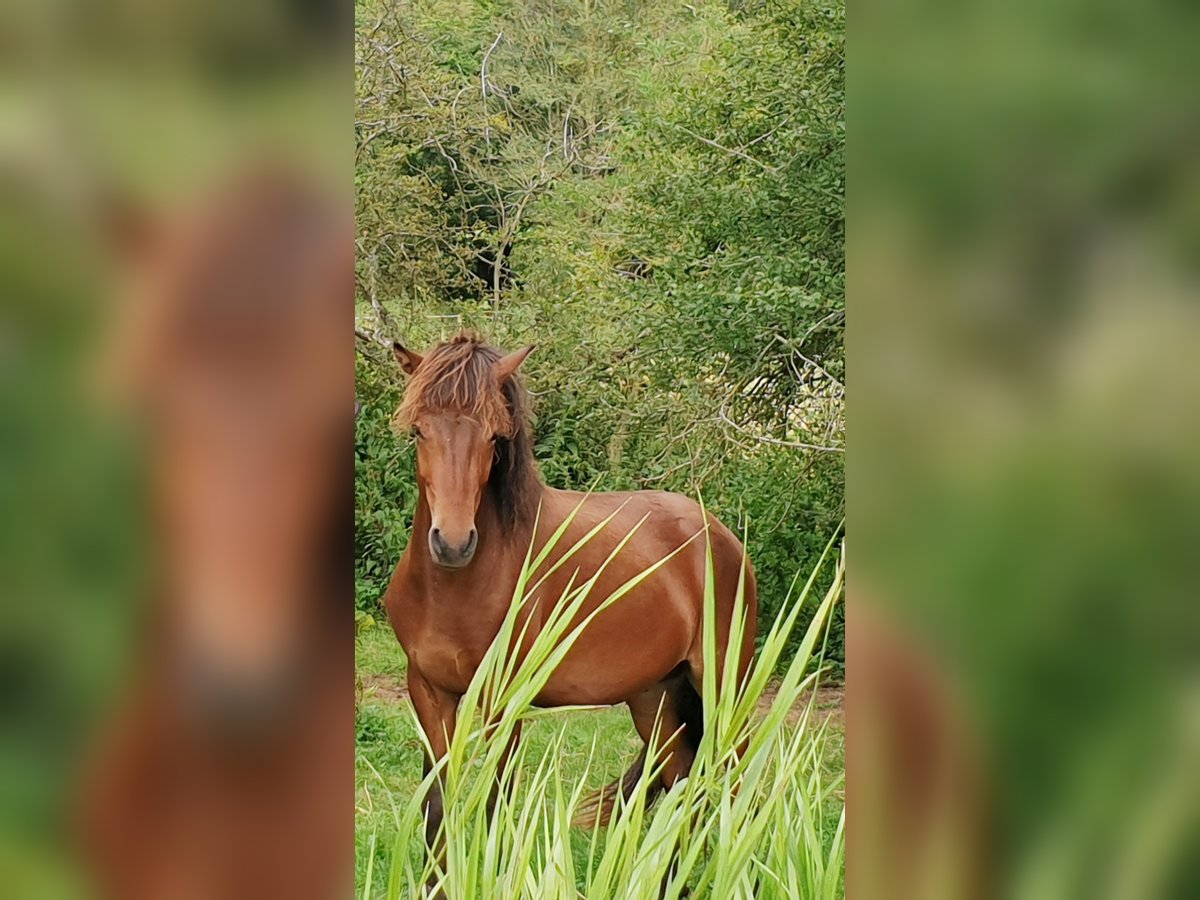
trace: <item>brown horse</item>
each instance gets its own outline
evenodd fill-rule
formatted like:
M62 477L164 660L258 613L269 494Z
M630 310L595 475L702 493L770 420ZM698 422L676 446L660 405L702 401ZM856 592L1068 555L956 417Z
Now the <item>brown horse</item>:
M540 549L560 525L570 518L566 531L530 583L550 568L584 535L611 515L612 521L543 583L530 632L535 634L574 576L575 585L595 574L622 539L644 518L636 535L603 570L576 622L632 577L670 555L669 561L600 614L585 628L535 700L539 706L626 704L647 749L623 777L597 796L599 818L607 819L619 791L628 795L641 774L646 753L663 765L650 796L670 787L690 770L704 728L700 694L704 665L702 630L707 545L711 545L715 577L718 673L723 669L736 593L745 566L745 632L738 656L739 680L752 659L757 606L754 576L737 538L690 498L666 492L582 493L553 489L541 482L533 458L526 395L517 371L532 348L505 355L471 335L462 335L422 355L395 345L395 355L410 379L396 420L410 427L417 443L418 499L411 540L393 576L384 600L392 626L408 657L408 685L417 714L435 758L446 754L459 702L505 617L529 546ZM436 785L426 799L427 839L432 847L442 819L441 795ZM529 641L511 651L523 654Z
M314 186L302 175L256 168L213 190L203 203L151 221L125 213L120 239L128 285L113 336L121 369L116 396L136 408L146 428L151 514L156 526L154 592L130 682L91 756L80 809L81 831L97 896L130 900L225 898L321 900L343 895L352 870L352 704L348 691L353 664L353 628L346 611L352 587L346 455L353 388L347 330L354 288L350 205Z

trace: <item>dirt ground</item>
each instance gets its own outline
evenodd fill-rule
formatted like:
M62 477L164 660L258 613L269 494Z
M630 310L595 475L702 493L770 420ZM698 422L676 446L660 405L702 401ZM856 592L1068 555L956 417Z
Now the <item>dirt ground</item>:
M391 703L401 703L408 699L407 686L398 678L385 674L368 674L361 676L362 695ZM822 723L831 717L835 718L832 725L844 727L844 686L826 686L817 689L815 701L814 722ZM759 714L764 716L776 699L778 684L769 684L758 701ZM806 691L789 712L788 719L793 724L800 719L811 695Z

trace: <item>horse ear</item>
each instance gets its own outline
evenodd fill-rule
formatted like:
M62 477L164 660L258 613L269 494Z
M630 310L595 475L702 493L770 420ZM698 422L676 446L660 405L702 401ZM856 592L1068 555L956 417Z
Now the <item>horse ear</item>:
M535 349L535 345L529 345L523 349L506 355L496 362L494 370L498 381L502 382L517 371L529 354Z
M394 356L402 369L406 374L411 375L415 373L423 361L423 356L413 351L405 349L399 342L394 341L392 347Z

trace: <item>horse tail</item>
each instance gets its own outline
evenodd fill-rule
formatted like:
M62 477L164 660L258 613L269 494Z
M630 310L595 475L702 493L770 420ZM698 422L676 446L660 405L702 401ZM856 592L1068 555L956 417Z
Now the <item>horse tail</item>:
M598 824L607 826L619 796L628 799L633 796L646 765L647 748L643 748L624 775L585 797L572 820L572 825L591 828ZM703 705L701 697L686 677L679 677L667 691L676 715L683 724L682 737L693 754L698 750L704 731ZM646 807L650 806L665 789L662 779L657 774L646 790Z
M614 810L618 797L628 798L632 796L645 768L646 756L646 748L643 748L624 775L585 797L578 808L571 824L574 826L591 828L597 825L607 825ZM665 789L660 778L656 776L646 790L646 802L648 806Z

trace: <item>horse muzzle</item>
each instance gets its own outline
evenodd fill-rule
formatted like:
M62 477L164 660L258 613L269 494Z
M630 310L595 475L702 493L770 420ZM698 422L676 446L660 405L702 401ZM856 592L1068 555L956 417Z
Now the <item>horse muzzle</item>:
M253 678L241 677L210 661L192 656L182 661L183 712L206 735L232 745L245 745L268 739L289 721L300 699L300 688L303 681L301 666L294 664L275 667Z
M470 528L465 538L457 542L447 539L446 535L437 527L431 527L429 534L429 547L432 558L435 563L446 568L462 568L471 562L478 543L478 533L474 527Z

